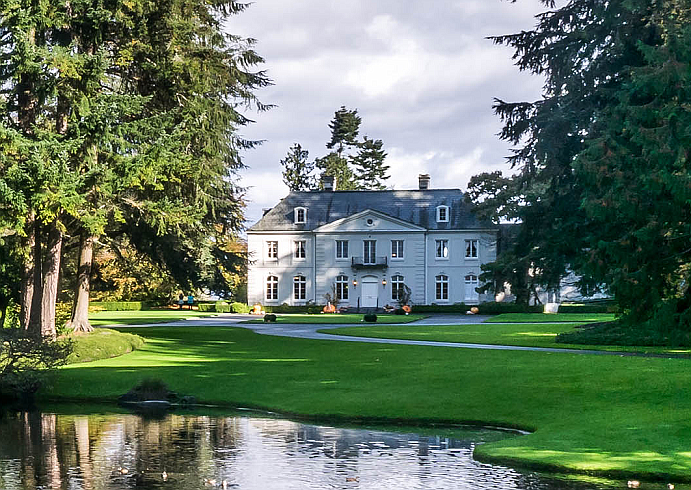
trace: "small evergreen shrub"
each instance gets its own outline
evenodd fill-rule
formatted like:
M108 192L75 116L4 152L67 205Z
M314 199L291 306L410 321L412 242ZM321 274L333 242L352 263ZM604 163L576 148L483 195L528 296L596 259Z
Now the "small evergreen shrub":
M218 313L228 313L232 310L230 306L227 302L223 301L217 301L214 306L215 306L215 311Z
M396 315L405 315L405 311L401 308L396 308L393 313Z
M277 318L275 314L265 314L264 317L264 321L265 323L276 322Z
M244 303L237 302L233 302L230 306L230 311L234 313L239 313L244 314L249 313L250 309L251 309L250 306Z
M372 323L377 321L377 315L372 313L369 314L365 314L362 319L366 322L370 322Z

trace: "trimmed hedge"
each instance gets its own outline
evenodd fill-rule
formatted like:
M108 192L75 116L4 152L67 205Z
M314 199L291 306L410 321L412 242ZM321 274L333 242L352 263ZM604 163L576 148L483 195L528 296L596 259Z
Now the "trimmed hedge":
M243 303L237 302L233 302L230 306L230 311L234 313L240 313L244 314L248 313L251 309L249 305Z
M615 313L617 309L616 305L612 302L606 302L608 303L588 304L560 304L558 312L561 313Z
M477 305L480 314L522 313L534 313L543 311L543 305L528 306L514 303L507 303L487 302ZM464 314L476 305L467 305L463 303L457 303L452 305L414 305L412 309L414 313L459 313Z
M149 309L153 307L162 305L162 302L158 301L113 301L99 302L93 301L88 305L93 309L109 311L137 311Z
M264 311L268 313L298 313L317 314L321 312L324 305L317 305L312 304L308 305L295 306L285 305L279 305L275 306L265 305L263 307Z
M265 323L276 322L277 318L275 314L265 314L263 318L263 320Z
M377 320L377 315L372 313L373 314L366 314L363 316L363 320L366 322L376 322Z

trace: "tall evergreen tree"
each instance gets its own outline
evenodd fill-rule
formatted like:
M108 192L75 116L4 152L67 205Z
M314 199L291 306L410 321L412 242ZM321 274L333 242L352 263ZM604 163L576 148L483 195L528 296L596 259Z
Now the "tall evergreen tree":
M357 141L361 119L356 110L348 110L345 106L341 106L341 108L335 112L334 117L329 124L331 131L331 140L326 145L328 149L332 149L336 148L339 157L343 157L343 153L346 148L358 147Z
M689 26L690 0L638 0L602 2L598 0L570 0L564 7L539 15L536 29L493 39L514 48L518 67L546 77L544 96L534 103L509 103L498 100L494 108L505 123L501 138L520 146L508 160L517 172L510 185L521 204L517 213L523 237L521 249L514 249L517 261L528 259L537 270L552 272L544 280L549 287L568 267L583 275L585 281L605 282L627 314L625 321L683 331L691 330L691 297L687 284L691 253L683 243L688 242L689 230L688 178L689 119L687 107L691 84L688 74L691 49ZM554 7L553 1L543 0L544 5Z
M321 170L321 177L326 176L333 176L336 180L336 186L335 190L356 190L358 187L354 173L350 167L348 159L340 156L337 152L332 152L323 157L315 160L316 167Z
M315 187L313 172L315 168L315 162L308 162L309 153L307 150L303 150L300 144L296 143L290 147L289 151L285 158L281 160L283 181L291 191L307 191Z
M364 140L359 146L359 152L351 159L355 168L355 174L359 189L374 190L382 190L386 188L384 181L391 177L386 173L390 167L383 163L387 155L382 148L383 144L381 140L373 140L364 135Z

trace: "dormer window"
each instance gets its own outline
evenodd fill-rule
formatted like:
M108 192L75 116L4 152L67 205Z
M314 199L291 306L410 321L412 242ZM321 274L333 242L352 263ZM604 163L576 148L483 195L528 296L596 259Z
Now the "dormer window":
M448 222L449 220L449 207L447 206L439 206L436 208L437 212L436 221L439 222Z
M307 209L303 207L298 207L294 209L294 222L297 224L304 224L306 223L307 213Z

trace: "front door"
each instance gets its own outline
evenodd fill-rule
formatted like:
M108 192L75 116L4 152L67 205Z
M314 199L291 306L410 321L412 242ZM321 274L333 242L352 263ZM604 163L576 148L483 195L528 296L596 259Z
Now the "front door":
M378 282L362 282L362 307L369 308L376 308L378 305Z
M475 290L479 285L478 277L474 274L470 274L465 277L465 301L469 303L477 303L479 300L479 293Z

